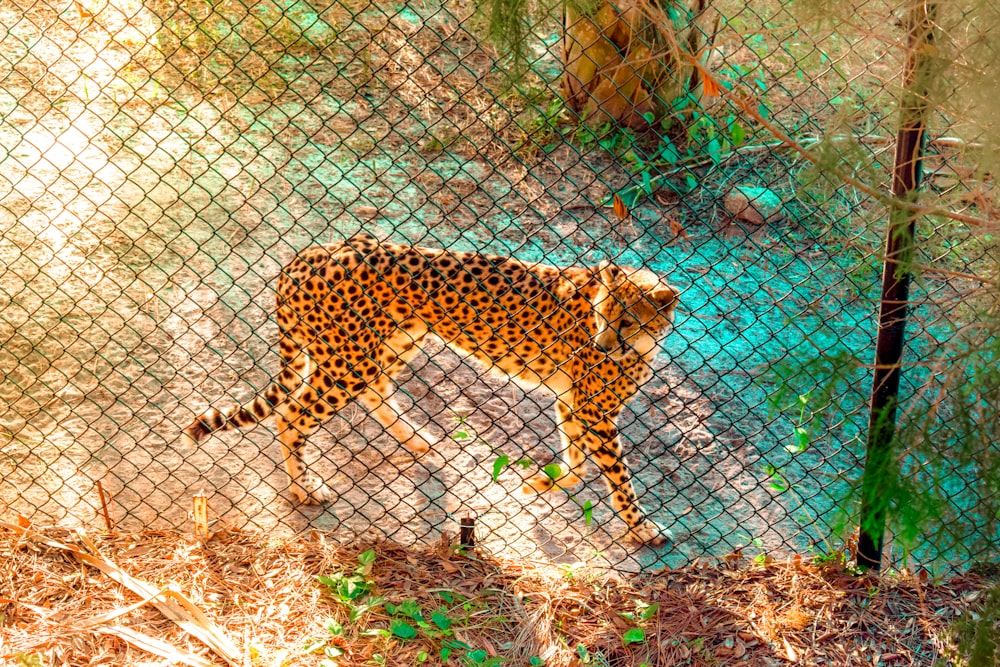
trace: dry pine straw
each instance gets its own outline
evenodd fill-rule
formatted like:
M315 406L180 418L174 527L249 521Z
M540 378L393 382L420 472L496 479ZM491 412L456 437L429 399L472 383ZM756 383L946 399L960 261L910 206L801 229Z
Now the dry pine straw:
M322 649L306 652L306 647L324 639L344 652L337 664L415 665L426 651L426 664L440 664L441 638L399 639L370 631L389 627L390 616L381 606L350 622L347 606L332 597L316 576L351 572L358 567L358 554L371 547L377 553L369 575L377 595L397 605L409 599L418 603L425 614L445 606L454 638L490 656L504 656L506 666L537 664L540 655L547 665L777 665L786 663L836 665L931 665L941 658L948 624L973 602L988 583L972 576L959 576L943 584L921 583L920 577L857 578L836 567L809 564L800 559L758 566L733 556L719 563L624 578L578 566L538 565L480 555L465 558L444 542L431 549L410 549L375 541L338 545L317 534L271 539L258 533L221 532L202 546L182 534L150 531L139 534L90 536L91 541L61 528L32 533L0 528L0 664L117 665L170 664L124 640L134 630L223 666L225 662L148 603L107 621L117 635L100 632L100 626L79 627L99 616L141 602L139 597L66 551L43 541L43 537L99 554L125 572L160 589L169 586L185 595L240 648L244 665L317 665L323 658ZM623 634L640 624L646 640L623 645ZM336 618L346 629L336 638L324 628L328 619ZM449 664L473 664L461 652L452 655Z

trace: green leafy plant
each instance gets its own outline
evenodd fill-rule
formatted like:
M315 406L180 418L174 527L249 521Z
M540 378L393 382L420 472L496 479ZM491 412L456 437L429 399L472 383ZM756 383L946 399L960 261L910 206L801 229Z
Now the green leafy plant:
M352 571L348 573L338 573L328 576L321 575L317 577L318 581L327 587L334 598L349 608L349 618L351 622L355 622L365 613L382 605L385 599L370 594L374 591L374 581L369 577L377 554L372 548L358 555L358 566Z
M799 407L798 423L794 428L794 443L790 445L786 445L785 449L793 455L802 453L808 449L811 439L811 433L812 413L809 409L809 392L798 396L797 402Z
M374 583L370 578L371 567L375 559L375 553L372 548L358 555L359 565L349 574L339 573L329 576L320 575L316 578L329 588L335 598L346 604L350 604L357 600L366 596L373 590Z
M322 651L324 658L319 662L320 667L337 667L336 661L344 655L344 650L331 641L344 635L344 628L336 619L331 618L326 621L324 626L328 633L326 637L308 640L303 648L303 652L307 654Z
M457 430L451 434L451 438L457 442L463 442L474 439L476 436L467 425L467 415L455 415L457 426Z
M769 486L774 490L780 493L791 490L792 486L782 474L779 468L769 463L765 463L761 469L765 476L770 479Z
M949 662L955 664L963 664L969 667L994 667L1000 658L1000 591L1000 584L996 584L981 596L982 602L978 609L968 611L952 624L948 632L954 644L949 656Z

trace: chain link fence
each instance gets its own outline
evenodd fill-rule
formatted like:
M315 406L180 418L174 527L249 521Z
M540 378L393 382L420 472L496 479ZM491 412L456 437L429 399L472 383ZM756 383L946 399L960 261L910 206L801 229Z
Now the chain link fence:
M405 544L435 542L473 516L478 543L498 553L568 562L587 560L631 569L681 565L702 556L827 553L851 544L852 490L863 464L897 102L904 70L904 4L865 2L844 21L808 23L781 1L651 4L702 41L668 99L606 69L633 115L612 123L613 94L561 84L566 59L578 58L586 31L550 18L533 24L525 75L511 85L471 5L461 2L78 0L67 3L15 0L0 5L0 263L0 453L0 514L43 524L113 525L122 530L185 528L193 494L206 494L217 525L270 531L332 529L339 538L370 530ZM360 231L390 243L510 256L524 262L595 267L602 261L654 271L680 291L680 306L649 380L621 413L617 426L643 508L674 535L667 547L641 548L621 539L626 529L594 467L578 489L520 496L522 481L560 459L553 395L492 374L438 342L427 343L402 374L396 398L407 417L440 439L430 454L415 458L358 404L350 402L311 436L305 458L334 493L328 504L307 507L294 502L273 423L211 435L192 448L180 435L208 407L244 403L267 388L280 369L274 291L283 266L310 244L339 242ZM923 164L927 203L984 221L978 226L935 214L920 217L912 316L900 401L904 416L933 417L921 434L932 449L903 445L897 453L905 484L945 487L947 536L908 535L916 562L964 565L996 557L996 487L982 481L997 453L996 424L983 417L981 456L957 456L958 377L947 373L953 343L971 330L987 331L983 295L996 287L996 191L977 151L986 142L954 88L931 121ZM970 57L997 25L989 8L943 20L948 51ZM624 4L590 25L630 17ZM894 565L909 562L890 548Z

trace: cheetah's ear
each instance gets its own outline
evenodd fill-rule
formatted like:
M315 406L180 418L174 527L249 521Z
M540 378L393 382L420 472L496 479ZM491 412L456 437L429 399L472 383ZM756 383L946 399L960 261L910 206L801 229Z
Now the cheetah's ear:
M679 298L679 291L663 282L650 293L650 297L660 310L675 307Z
M599 271L602 282L609 287L615 286L618 282L619 283L624 273L621 268L615 265L606 259L599 266Z

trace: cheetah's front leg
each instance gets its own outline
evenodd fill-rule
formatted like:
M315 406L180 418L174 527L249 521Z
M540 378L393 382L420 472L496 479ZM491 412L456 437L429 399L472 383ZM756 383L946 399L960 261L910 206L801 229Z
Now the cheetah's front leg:
M622 455L622 448L617 429L612 421L602 420L584 432L583 440L593 459L600 468L611 498L613 508L629 527L628 537L638 542L656 546L664 545L671 532L648 518L639 503L634 488L627 463Z

